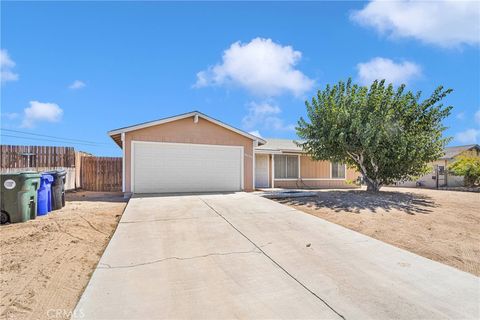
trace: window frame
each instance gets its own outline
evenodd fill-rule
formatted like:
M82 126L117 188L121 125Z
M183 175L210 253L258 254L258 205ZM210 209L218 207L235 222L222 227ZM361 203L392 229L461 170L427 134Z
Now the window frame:
M347 171L346 164L343 164L339 162L330 162L330 179L341 180L345 180L347 175ZM333 172L334 164L338 166L341 165L342 165L344 170L343 171L343 177L335 177L333 176ZM337 171L340 172L340 170Z
M273 162L274 166L273 175L274 180L284 181L289 180L296 180L300 179L300 155L290 154L273 154ZM279 158L277 157L285 157L285 177L280 178L276 176L276 168L278 167L275 163L275 159ZM297 172L295 177L287 177L289 176L288 171L288 160L289 156L291 158L295 157L297 162L295 167Z

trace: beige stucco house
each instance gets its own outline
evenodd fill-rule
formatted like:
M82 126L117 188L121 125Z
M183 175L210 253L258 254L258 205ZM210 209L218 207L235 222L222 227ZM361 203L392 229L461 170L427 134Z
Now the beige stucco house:
M257 188L293 188L312 187L316 188L353 187L348 181L357 179L358 175L354 170L348 169L342 164L337 164L324 161L314 161L303 152L292 140L264 139L238 129L197 111L113 130L108 133L111 137L123 150L123 191L127 193L209 192L222 191L252 191Z
M255 179L257 188L343 188L352 187L352 182L358 178L359 174L356 170L348 168L343 164L326 161L314 161L307 155L303 151L293 140L279 139L267 139L266 143L255 148Z
M459 187L464 185L464 177L456 176L448 173L448 166L457 160L460 156L480 157L480 146L476 144L469 145L446 147L444 150L444 156L437 160L429 164L430 168L430 172L423 176L415 180L411 180L397 183L396 186L409 187L413 187L417 186L429 188L450 187Z

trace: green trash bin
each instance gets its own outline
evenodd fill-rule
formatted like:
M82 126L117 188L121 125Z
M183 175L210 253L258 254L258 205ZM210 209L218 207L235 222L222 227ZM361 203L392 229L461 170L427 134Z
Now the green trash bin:
M8 223L24 222L36 218L37 206L37 190L39 186L40 178L40 174L35 172L20 172L22 173L1 174L1 192L0 196L1 218L1 224Z

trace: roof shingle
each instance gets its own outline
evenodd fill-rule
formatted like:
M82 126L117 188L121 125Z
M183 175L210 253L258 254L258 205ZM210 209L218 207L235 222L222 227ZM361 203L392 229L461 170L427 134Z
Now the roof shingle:
M480 148L479 145L475 144L471 144L471 145L458 146L446 147L444 150L445 155L439 159L442 159L440 160L452 159L457 156L461 153L465 151L469 150L476 147L476 148Z
M302 152L302 148L298 146L295 142L295 141L299 142L303 142L301 140L283 139L272 139L268 138L270 139L265 139L266 143L263 145L256 148L258 150L266 150L279 151Z

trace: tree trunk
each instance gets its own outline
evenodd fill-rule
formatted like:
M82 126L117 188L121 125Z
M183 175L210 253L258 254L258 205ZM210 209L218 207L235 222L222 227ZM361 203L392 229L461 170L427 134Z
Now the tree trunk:
M365 181L367 185L367 191L375 192L379 192L380 188L380 183L378 181L366 178Z
M367 170L363 162L363 154L361 154L357 156L351 155L352 159L358 164L358 168L359 168L367 185L367 191L375 192L379 192L381 185L381 184L378 180L372 179L367 176ZM378 166L377 168L372 161L372 165L378 170Z
M475 185L476 180L475 177L473 177L469 175L465 175L464 178L464 185L467 187L474 187Z

